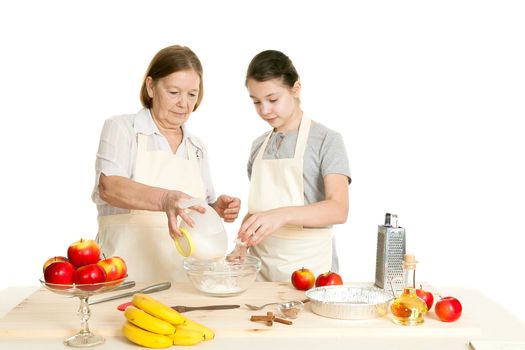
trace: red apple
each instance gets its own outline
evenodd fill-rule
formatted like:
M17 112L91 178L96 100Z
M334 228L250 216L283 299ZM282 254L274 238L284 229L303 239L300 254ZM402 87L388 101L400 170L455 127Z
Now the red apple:
M87 239L88 240L82 239L73 243L68 247L67 255L70 262L77 268L81 266L97 263L100 259L100 248L98 244L93 240Z
M99 261L96 264L103 268L106 274L106 281L110 281L119 280L125 277L127 272L127 267L125 261L121 258L117 256L113 256Z
M291 276L291 280L292 284L296 289L301 290L307 290L313 287L315 282L315 276L312 271L303 267L303 268L300 269L293 272Z
M318 276L315 282L315 286L317 287L333 285L342 285L343 283L342 279L340 275L334 272L329 271Z
M61 261L68 261L68 259L66 257L62 256L57 256L47 259L43 266L43 271L45 272L46 269L51 263Z
M58 284L71 285L73 282L73 277L75 270L73 265L67 261L56 261L48 265L44 272L44 278L47 283ZM61 287L57 286L53 286L53 288L65 289L69 288L67 286Z
M91 284L95 284L105 282L106 278L105 272L103 268L96 264L90 264L78 268L73 275L73 283L82 285L77 288L84 290L94 290L98 289L102 287L102 285L88 285Z
M422 289L422 287L421 285L419 290L418 288L416 291L417 296L422 299L426 303L428 311L429 310L430 310L433 304L434 298L432 293L428 291Z
M449 296L443 298L436 302L435 308L435 312L438 317L441 321L448 322L452 322L457 320L461 316L462 310L462 306L458 299L453 297Z

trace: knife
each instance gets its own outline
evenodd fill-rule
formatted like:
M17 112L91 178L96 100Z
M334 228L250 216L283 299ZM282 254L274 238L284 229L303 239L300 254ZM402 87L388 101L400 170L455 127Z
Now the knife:
M180 305L176 305L178 306L171 306L171 308L181 313L196 310L216 310L231 309L238 308L241 306L239 305L219 305L199 306L193 306L195 307Z
M94 301L87 302L90 306L91 305L104 302L132 296L137 293L142 293L146 294L160 291L168 289L171 287L171 282L167 281L169 282L165 282L157 284L138 290L128 292L108 297Z
M110 291L116 291L131 288L135 286L136 285L135 281L128 281L124 282L115 288Z
M179 305L175 306L170 307L180 313L196 310L216 310L231 309L238 308L241 306L239 305L219 305L197 306L190 306ZM118 310L123 311L127 308L125 307L132 305L132 302L127 302L122 304L117 307Z

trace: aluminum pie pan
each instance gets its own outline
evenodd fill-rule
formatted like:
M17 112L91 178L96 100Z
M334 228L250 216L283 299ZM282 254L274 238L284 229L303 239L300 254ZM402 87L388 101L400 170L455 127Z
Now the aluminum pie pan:
M320 287L311 289L306 292L306 296L310 299L310 303L312 311L321 316L338 319L360 320L381 317L386 315L389 303L393 296L384 290L374 287L355 287L343 285Z

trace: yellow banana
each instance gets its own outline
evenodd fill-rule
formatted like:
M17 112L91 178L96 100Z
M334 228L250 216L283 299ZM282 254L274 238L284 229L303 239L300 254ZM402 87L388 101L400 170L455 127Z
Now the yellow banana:
M140 328L136 326L129 322L125 322L122 328L122 331L125 337L132 342L145 347L152 348L164 348L169 347L173 345L173 340L170 336L158 334L153 333Z
M142 293L138 293L133 296L132 300L132 304L136 307L142 310L155 317L159 318L172 324L176 325L184 323L185 319L182 315L173 309L148 295Z
M215 335L213 330L205 326L190 319L185 317L185 321L184 324L178 325L176 327L176 333L179 328L184 329L192 330L196 330L200 332L204 335L204 340L209 340L213 339Z
M170 334L169 336L172 340L174 345L182 346L193 345L200 343L204 340L204 335L200 330L190 329L178 326L174 334Z
M125 310L124 314L127 320L139 327L154 333L166 335L175 333L175 327L170 323L150 315L144 311L133 306L128 306Z

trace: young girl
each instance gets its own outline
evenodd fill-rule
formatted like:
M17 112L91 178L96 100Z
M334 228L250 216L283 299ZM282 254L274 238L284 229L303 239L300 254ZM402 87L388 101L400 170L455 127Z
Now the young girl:
M260 257L262 263L260 279L270 281L288 281L293 271L304 266L312 270L316 275L331 270L337 270L337 259L331 225L345 223L348 213L348 186L351 181L346 151L340 134L308 118L301 109L300 100L301 85L298 74L290 59L283 52L268 50L260 53L253 58L247 70L246 85L258 115L271 126L272 130L262 135L253 142L248 167L250 185L248 212L238 232L238 239L242 244L237 246L231 256L243 255L243 245L249 247L250 254Z

